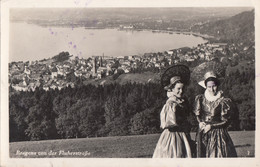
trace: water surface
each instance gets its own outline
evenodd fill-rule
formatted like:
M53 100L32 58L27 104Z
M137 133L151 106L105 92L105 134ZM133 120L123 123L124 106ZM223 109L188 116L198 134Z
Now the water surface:
M83 27L42 27L37 25L24 23L10 23L10 51L9 62L16 61L29 61L39 60L52 57L63 51L67 51L72 55L85 58L101 55L118 57L116 56L139 55L150 52L161 52L186 46L189 47L197 46L198 44L206 42L203 38L190 35L162 33L154 33L151 31L119 31L116 29L86 29Z

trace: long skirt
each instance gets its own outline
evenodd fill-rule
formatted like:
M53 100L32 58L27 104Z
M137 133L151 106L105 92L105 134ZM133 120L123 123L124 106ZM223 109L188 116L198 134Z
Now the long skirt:
M167 129L165 129L162 133L156 146L153 156L153 158L191 158L192 156L188 138L184 132L171 132Z
M196 136L197 148L197 157L208 157L213 158L232 157L237 157L237 154L234 145L230 136L228 133L227 129L223 128L220 128L216 129L211 129L208 133L198 132Z

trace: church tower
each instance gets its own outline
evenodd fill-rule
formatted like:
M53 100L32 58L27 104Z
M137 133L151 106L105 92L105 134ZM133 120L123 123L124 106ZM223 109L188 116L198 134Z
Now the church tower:
M96 57L93 57L93 70L92 68L93 72L93 76L96 76L97 72L97 62Z

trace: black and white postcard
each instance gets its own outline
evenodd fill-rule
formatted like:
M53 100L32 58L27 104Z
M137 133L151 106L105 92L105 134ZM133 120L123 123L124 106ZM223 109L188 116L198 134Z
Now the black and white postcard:
M10 0L1 2L1 139L0 166L43 166L150 166L202 166L259 166L258 122L258 96L259 72L257 55L259 48L259 26L257 21L259 16L259 4L258 0L246 1L242 0L212 1L207 0L192 1L144 0L140 1L92 0L39 1L33 0Z

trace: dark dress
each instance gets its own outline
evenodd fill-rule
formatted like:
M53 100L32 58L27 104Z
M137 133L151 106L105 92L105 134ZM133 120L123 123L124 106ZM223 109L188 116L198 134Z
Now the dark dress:
M210 157L214 158L214 157L218 158L225 157L237 157L237 154L234 145L230 136L227 130L227 125L229 124L232 113L232 103L231 99L227 98L221 97L214 101L207 100L204 94L196 96L195 101L194 112L201 122L204 122L211 125L211 129L206 133L205 133L199 129L196 136L197 147L196 151L197 153L197 157Z

